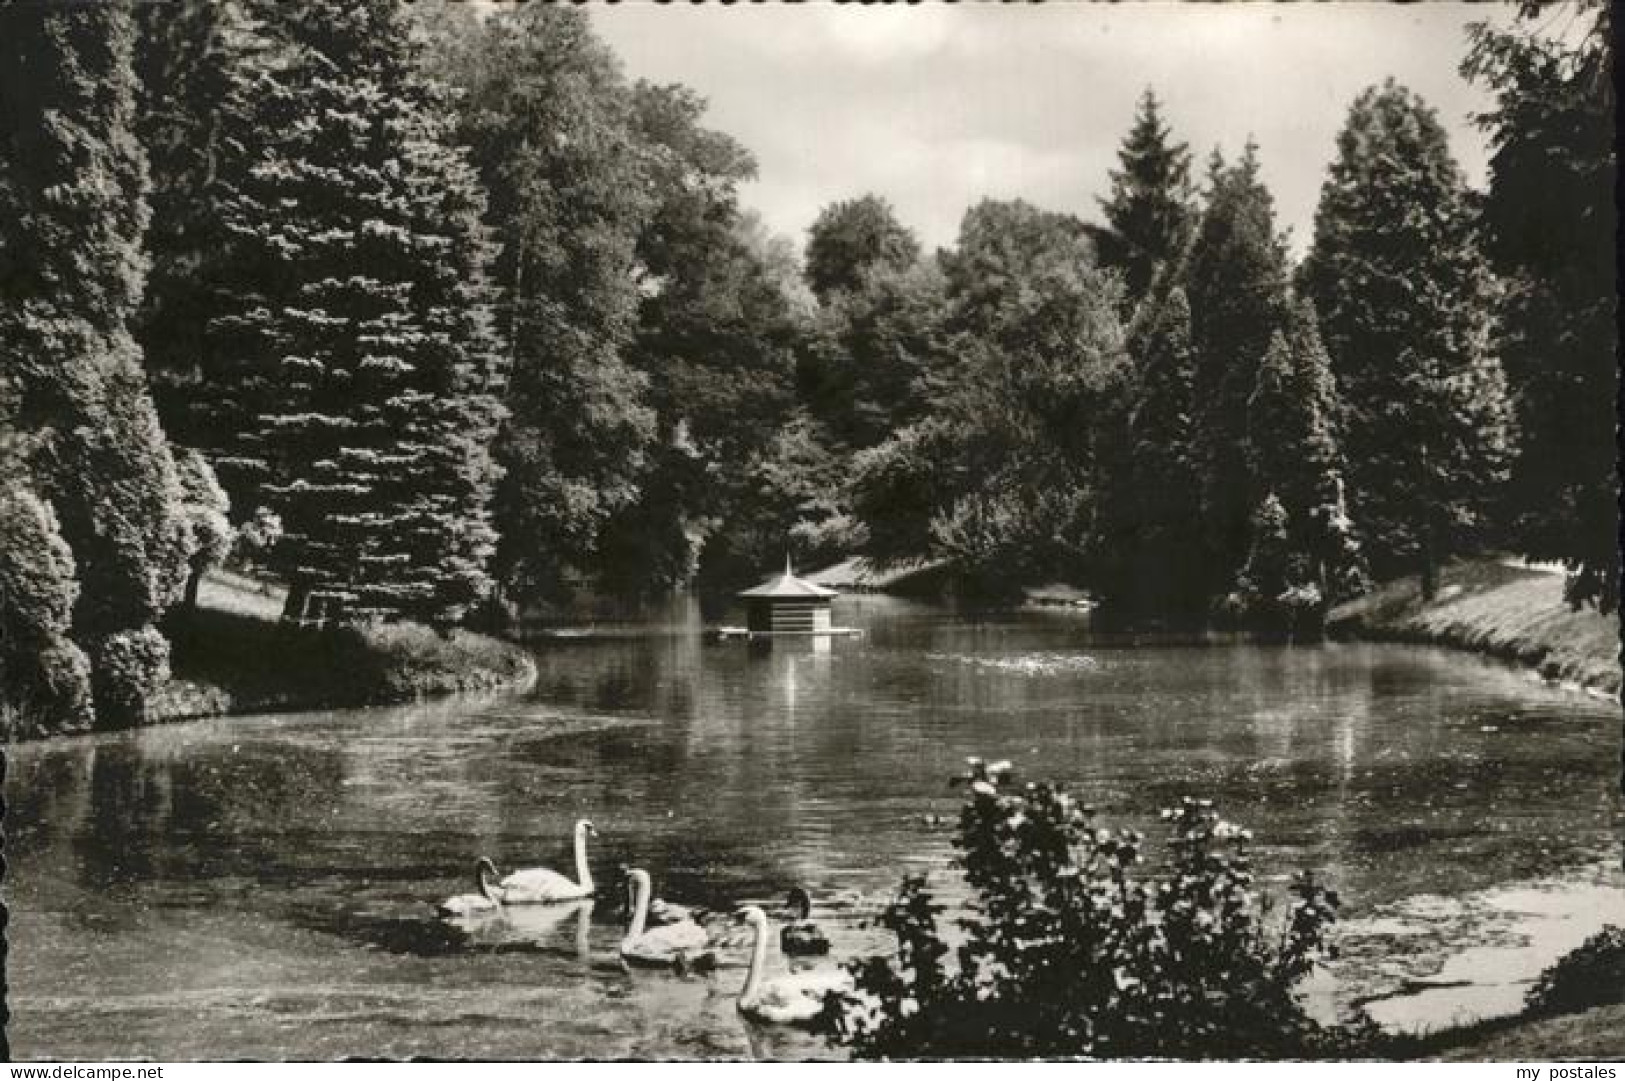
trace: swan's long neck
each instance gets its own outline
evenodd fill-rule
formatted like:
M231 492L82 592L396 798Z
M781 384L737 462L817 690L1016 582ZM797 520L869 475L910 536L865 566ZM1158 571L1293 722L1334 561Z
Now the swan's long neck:
M477 864L476 873L476 883L477 891L488 900L499 903L500 898L490 885L489 878L491 873L489 865L482 861Z
M586 960L590 957L589 940L589 923L593 905L590 900L580 905L577 922L576 937L575 942L579 959Z
M589 892L593 891L593 883L586 852L586 829L577 828L575 835L574 852L579 885L585 890Z
M633 884L635 901L632 922L627 934L627 939L635 939L644 933L649 904L650 888L647 879L640 876L634 879Z
M740 1003L747 1006L753 1005L765 970L769 943L765 927L762 921L752 921L754 936L752 951L745 984L740 995Z

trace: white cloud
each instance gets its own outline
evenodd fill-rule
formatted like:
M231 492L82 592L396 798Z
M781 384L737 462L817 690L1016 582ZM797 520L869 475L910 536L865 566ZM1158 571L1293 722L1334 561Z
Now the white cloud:
M1457 75L1468 22L1486 17L1486 9L1454 4L1193 5L1052 3L1040 6L1020 4L599 6L592 16L633 75L690 84L711 101L710 123L738 138L758 156L762 177L744 193L774 230L800 239L822 205L871 190L887 197L928 246L950 244L965 209L983 197L1021 197L1050 208L1091 216L1142 89L1155 86L1177 137L1190 142L1198 174L1215 143L1236 152L1254 134L1284 225L1294 226L1300 250L1309 238L1318 192L1348 105L1359 90L1392 74L1436 106L1470 179L1481 183L1487 153L1482 135L1467 120L1488 98Z
M811 9L820 21L825 41L832 51L865 63L892 62L926 56L941 50L952 34L951 9L937 5L924 9L900 5L870 6L844 5L821 5Z

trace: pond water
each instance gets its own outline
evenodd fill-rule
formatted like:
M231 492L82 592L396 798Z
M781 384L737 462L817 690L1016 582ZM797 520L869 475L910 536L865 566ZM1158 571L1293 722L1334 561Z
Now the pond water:
M1075 611L1033 610L977 620L893 598L839 599L835 622L865 628L864 639L778 641L768 650L704 640L695 605L681 600L653 618L538 644L539 681L531 693L387 709L233 718L9 748L6 793L12 1049L17 1057L805 1057L832 1053L808 1036L747 1026L733 1008L744 970L731 956L715 974L682 977L621 968L616 898L587 909L531 910L467 929L435 921L428 902L467 890L473 858L568 870L571 823L590 816L602 835L589 851L595 876L609 883L623 863L650 869L663 896L717 905L778 900L796 883L810 888L838 958L887 945L864 921L911 870L933 870L945 888L957 794L946 782L970 754L1012 759L1023 773L1068 781L1110 821L1159 833L1155 812L1185 794L1206 795L1259 835L1258 866L1276 893L1292 871L1312 866L1339 886L1355 947L1320 997L1385 1001L1390 1022L1405 1023L1408 1006L1383 988L1442 969L1464 943L1416 930L1431 909L1571 872L1587 878L1587 906L1625 913L1618 876L1595 868L1618 857L1618 708L1460 653L1396 646L1151 645L1096 638ZM1487 926L1485 947L1507 944L1504 926L1461 918L1451 936Z

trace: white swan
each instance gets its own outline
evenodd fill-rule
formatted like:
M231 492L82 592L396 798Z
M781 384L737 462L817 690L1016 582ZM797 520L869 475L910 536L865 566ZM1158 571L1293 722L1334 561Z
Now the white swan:
M792 973L766 978L764 974L771 939L768 916L759 907L748 906L739 913L754 931L754 940L748 972L737 1006L740 1013L750 1020L774 1024L807 1026L823 1011L825 995L832 991L850 991L853 987L852 974L838 970L827 970Z
M679 922L695 922L705 927L715 940L717 936L717 924L732 918L704 907L671 902L658 897L650 896L646 918L646 928L651 929ZM629 921L636 906L635 882L630 873L631 868L624 864L619 868L625 884L622 914Z
M492 891L502 904L551 904L577 900L593 896L595 890L586 853L586 837L596 835L596 830L590 821L584 819L577 822L574 829L574 855L578 881L572 881L564 875L546 868L533 868L516 871L502 879Z
M566 927L574 929L570 941L577 956L583 959L588 957L590 920L594 907L594 900L589 898L576 901L550 905L507 906L496 919L481 922L481 932L490 931L485 937L495 944L518 944L537 947L552 947L562 942Z
M474 917L499 912L502 906L502 900L497 887L493 887L489 880L498 874L494 865L487 857L481 857L477 860L475 873L476 893L456 895L437 904L435 908L438 916L453 919Z
M647 925L651 888L650 877L646 871L634 868L627 871L634 890L634 907L631 924L620 948L621 957L630 964L661 967L702 968L714 964L711 937L703 926L688 920L681 920L650 929Z

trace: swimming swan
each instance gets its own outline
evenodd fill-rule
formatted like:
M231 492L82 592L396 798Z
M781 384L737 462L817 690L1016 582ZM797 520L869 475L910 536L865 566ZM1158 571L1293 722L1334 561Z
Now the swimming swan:
M620 946L621 957L629 964L684 969L710 967L716 958L711 951L711 938L706 929L690 920L681 920L651 929L647 925L651 888L650 877L646 871L632 867L627 874L634 890L634 907L631 924Z
M728 941L739 937L733 933L736 923L732 914L719 912L705 907L681 904L650 896L646 918L646 929L653 929L679 922L695 922L706 930L714 945L739 945L743 941ZM625 894L622 907L622 916L629 921L636 905L634 882L629 873L630 868L624 864L619 868L625 884Z
M584 819L577 822L574 829L574 855L578 881L572 881L560 873L544 868L532 868L517 871L502 879L492 891L504 905L525 904L550 904L577 900L593 896L595 890L586 853L586 840L588 836L596 836L596 830L590 821Z
M475 880L477 893L456 895L435 905L437 916L453 919L466 918L494 913L501 910L502 901L498 886L494 888L488 880L497 876L495 865L487 858L482 856L476 861Z
M748 1019L771 1024L807 1026L823 1011L825 997L828 992L850 990L853 986L852 974L842 971L830 970L790 973L770 978L764 976L770 940L768 916L758 907L750 906L741 910L740 917L748 923L755 935L747 977L737 1003L737 1010Z

